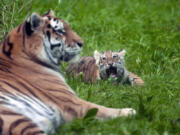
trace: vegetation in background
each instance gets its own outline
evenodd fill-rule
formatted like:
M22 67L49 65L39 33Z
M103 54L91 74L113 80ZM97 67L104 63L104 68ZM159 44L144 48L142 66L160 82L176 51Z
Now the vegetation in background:
M16 26L21 23L33 12L43 13L49 9L53 9L57 16L67 21L71 26L84 40L84 47L82 53L83 56L92 55L95 49L101 52L108 50L112 50L117 51L123 48L127 50L126 61L126 65L130 71L135 73L142 77L145 82L145 86L141 87L131 87L127 85L114 85L107 81L100 81L95 85L88 83L83 83L81 79L67 78L67 82L74 90L78 96L86 100L110 107L122 108L125 107L131 107L137 110L137 115L132 117L122 118L118 118L102 122L94 119L95 110L91 111L84 119L78 119L59 128L57 135L132 135L180 135L180 0L42 0L31 0L27 1L21 0L0 0L0 39L3 40L6 35ZM63 70L67 64L63 64Z

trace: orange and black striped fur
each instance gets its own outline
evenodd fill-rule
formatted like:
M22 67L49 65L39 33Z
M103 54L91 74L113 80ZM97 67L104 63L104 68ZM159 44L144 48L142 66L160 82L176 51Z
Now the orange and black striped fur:
M82 72L82 77L84 81L84 82L88 82L89 81L93 83L96 83L99 78L100 80L100 75L98 65L97 66L96 61L94 57L90 56L83 56L85 57L81 57L80 59L77 63L73 63L68 66L66 70L66 72L68 76L72 76L72 74L75 78L78 77Z
M97 51L94 52L94 56L90 56L82 57L77 63L69 65L66 71L68 74L69 75L73 74L76 78L80 73L82 73L84 81L92 81L90 82L95 83L98 81L96 80L102 79L106 80L111 78L112 79L116 82L119 83L124 83L132 85L143 85L144 83L142 79L136 75L128 71L125 66L125 62L124 58L126 51L124 50L122 50L118 52L108 51L103 52L105 53L100 53Z
M109 108L85 101L77 97L73 90L68 85L58 69L61 61L71 62L77 60L78 56L81 51L83 43L82 39L72 30L66 22L56 17L51 10L41 16L36 13L34 13L24 22L10 32L5 40L1 42L0 47L0 135L42 135L53 134L60 125L74 119L83 117L90 108L98 108L97 117L99 119L112 118L120 116L127 116L135 113L135 110L131 108L127 108L119 109Z

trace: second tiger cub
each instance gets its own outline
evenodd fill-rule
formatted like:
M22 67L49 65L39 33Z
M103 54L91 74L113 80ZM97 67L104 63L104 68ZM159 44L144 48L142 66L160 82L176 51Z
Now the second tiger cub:
M83 57L77 62L79 63L71 64L66 70L69 75L71 73L76 77L82 72L83 77L84 81L90 81L94 83L95 83L100 79L106 80L110 79L110 78L114 80L118 83L129 84L132 86L135 84L136 85L143 85L144 83L142 79L136 75L128 71L125 66L125 62L124 58L126 51L124 50L122 50L118 52L108 51L103 52L105 53L99 53L98 51L94 51L94 57L90 56Z

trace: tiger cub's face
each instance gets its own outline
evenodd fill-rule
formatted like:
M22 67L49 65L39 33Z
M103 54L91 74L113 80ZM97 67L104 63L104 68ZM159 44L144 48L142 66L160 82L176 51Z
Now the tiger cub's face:
M122 50L118 52L108 51L103 52L105 53L100 53L97 51L94 52L94 57L96 60L96 64L97 64L99 68L100 74L101 79L106 79L110 78L117 79L117 78L119 74L123 74L125 67L124 58L126 51L124 50Z
M37 57L42 61L52 65L59 65L61 61L65 61L68 62L73 61L78 58L78 56L80 53L82 48L83 42L81 38L76 34L64 20L57 18L54 14L52 10L50 10L45 14L41 16L36 13L33 13L30 17L25 23L25 30L28 36L27 37L27 44L30 44L26 48L27 51L32 50L31 48L34 48L33 53L36 53Z

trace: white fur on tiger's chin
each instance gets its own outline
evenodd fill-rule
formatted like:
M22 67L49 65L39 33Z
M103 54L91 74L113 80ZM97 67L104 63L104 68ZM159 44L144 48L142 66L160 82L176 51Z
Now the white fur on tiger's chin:
M55 129L59 127L64 122L59 111L54 107L48 105L44 103L38 99L34 97L30 97L22 94L9 94L1 93L0 100L2 102L1 105L10 109L17 113L21 114L28 118L33 122L43 131L48 134L53 134L55 133Z
M72 58L69 62L71 64L77 63L80 58L80 57L81 56L77 55L76 56Z

